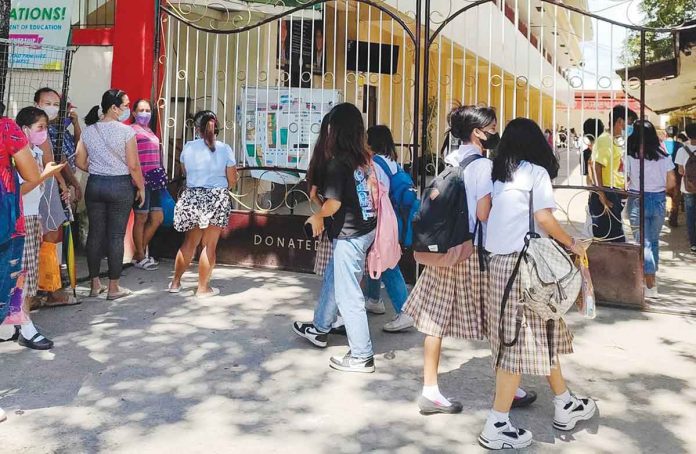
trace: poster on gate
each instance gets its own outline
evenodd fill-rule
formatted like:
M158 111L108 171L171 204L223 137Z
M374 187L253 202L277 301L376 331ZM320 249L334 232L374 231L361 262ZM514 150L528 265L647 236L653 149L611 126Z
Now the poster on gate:
M63 47L67 46L71 27L71 19L73 0L11 0L10 25L10 40L27 44L27 46L17 46L12 54L12 61L8 63L15 69L62 70L64 54L58 52L51 52L43 46L56 46Z
M304 172L296 172L291 169L307 170L311 155L311 151L318 136L322 119L340 100L340 94L337 90L323 89L279 87L248 88L244 90L240 122L244 126L242 135L246 164L251 167L267 167L291 170L252 170L251 175L255 178L281 184L297 184L304 178Z

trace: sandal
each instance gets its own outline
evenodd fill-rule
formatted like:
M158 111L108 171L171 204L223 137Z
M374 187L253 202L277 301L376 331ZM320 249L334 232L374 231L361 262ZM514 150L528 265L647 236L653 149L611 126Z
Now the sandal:
M152 264L156 266L159 266L160 262L158 261L154 258L150 256L146 257L146 259Z
M128 289L124 288L119 288L118 292L114 294L108 294L107 296L107 300L112 301L126 297L132 294L132 291Z
M172 287L172 283L170 282L167 288L168 293L177 294L181 292L182 290L182 288L180 284L179 287L174 288Z
M216 296L220 294L220 290L219 288L211 287L211 291L201 294L196 293L196 297L202 299L208 298Z
M103 286L97 291L91 290L90 289L89 297L92 298L96 298L106 291L107 291L107 287Z
M134 267L145 270L149 271L153 271L158 269L158 265L151 262L149 258L148 259L147 257L142 260L138 262L134 260L133 263Z
M72 306L81 304L81 301L77 299L74 295L67 294L67 300L62 300L52 301L48 298L40 307L55 307Z

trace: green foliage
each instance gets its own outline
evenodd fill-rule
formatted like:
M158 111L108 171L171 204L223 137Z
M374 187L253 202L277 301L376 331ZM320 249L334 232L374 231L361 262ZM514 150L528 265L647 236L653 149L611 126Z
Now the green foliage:
M641 25L652 28L673 28L678 27L688 20L696 19L696 0L642 0L639 7L644 19ZM645 58L648 63L674 57L674 41L672 33L666 33L646 32ZM622 62L628 66L633 66L640 63L641 43L639 32L630 32L627 37L625 49L622 56Z

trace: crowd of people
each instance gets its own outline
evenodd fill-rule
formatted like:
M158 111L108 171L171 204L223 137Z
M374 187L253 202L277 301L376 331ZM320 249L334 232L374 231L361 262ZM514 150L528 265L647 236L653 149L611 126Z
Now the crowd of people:
M458 106L448 115L449 133L461 144L443 157L448 167L459 168L468 209L468 228L475 239L472 255L450 266L425 266L410 294L399 266L384 270L378 279L366 275L366 259L376 237L379 211L375 196L380 187L389 191L394 177L401 171L391 131L384 125L366 129L361 112L351 103L340 103L324 116L307 174L314 214L307 219L308 235L320 239L315 269L323 278L312 322L293 322L293 332L320 348L327 347L329 336L346 335L349 349L346 355L330 357L329 367L344 372L375 372L375 361L367 314L387 312L380 295L383 284L396 314L383 330L394 333L414 327L425 335L423 353L423 387L417 403L421 414L460 413L462 402L442 395L438 386L438 371L443 337L489 341L495 378L494 402L478 441L489 449L520 448L532 443L532 432L512 425L509 409L531 405L538 395L520 387L522 375L546 375L553 395L553 427L567 431L596 414L595 401L570 393L561 370L560 355L573 353L573 337L563 318L551 325L523 303L522 286L516 268L529 230L552 238L579 257L586 252L555 220L552 180L558 176L559 164L549 138L534 121L518 117L507 124L501 137L494 109L478 106ZM148 254L148 246L163 219L162 200L167 182L159 140L152 129L152 104L143 98L132 103L126 92L114 89L104 92L101 103L90 110L81 129L73 106L63 128L58 124L59 94L48 87L36 93L35 104L22 109L14 120L0 119L0 208L0 320L14 331L6 340L38 350L51 349L54 343L36 329L29 314L37 304L68 305L78 302L61 290L50 290L36 303L42 244L60 244L60 226L70 218L70 207L84 196L74 170L78 168L88 175L84 198L89 225L86 250L92 298L104 293L109 301L129 296L130 291L120 285L124 254L124 239L130 211L135 211L133 266L143 270L156 270L160 264ZM625 242L622 222L623 190L640 191L640 129L644 136L645 275L647 289L656 291L655 276L659 262L659 233L665 217L666 193L672 194L679 181L685 202L691 251L696 252L696 160L696 123L686 128L691 142L677 147L659 139L655 126L621 105L612 111L608 130L599 119L588 120L583 126L588 152L583 164L590 182L597 187L588 200L595 238ZM186 143L179 158L186 185L174 208L174 228L186 235L177 255L168 293L180 293L182 277L200 246L197 298L206 298L221 293L209 284L216 261L217 243L233 209L229 194L238 179L233 148L217 139L220 125L214 112L204 110L194 115L195 139ZM636 239L640 239L640 203L630 197L627 208ZM107 257L108 286L100 282L101 261ZM63 153L57 164L53 151L61 133ZM619 137L627 137L625 161Z

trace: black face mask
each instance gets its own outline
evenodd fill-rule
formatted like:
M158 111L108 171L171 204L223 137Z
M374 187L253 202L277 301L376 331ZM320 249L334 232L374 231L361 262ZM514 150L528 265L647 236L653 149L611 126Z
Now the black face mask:
M485 140L481 141L482 148L489 150L495 150L500 142L500 136L498 132L494 133L483 131L486 136Z

